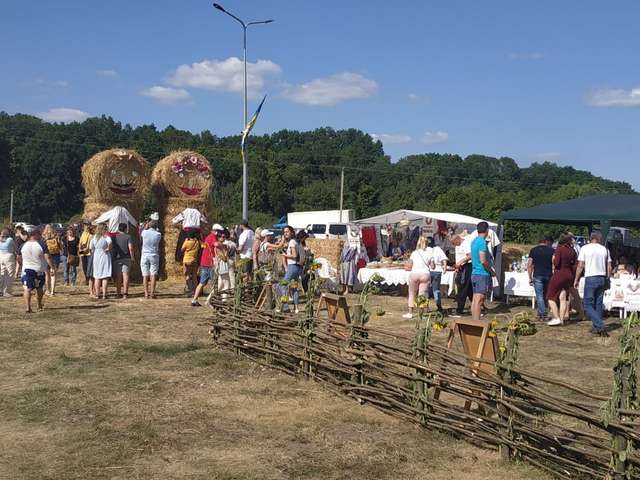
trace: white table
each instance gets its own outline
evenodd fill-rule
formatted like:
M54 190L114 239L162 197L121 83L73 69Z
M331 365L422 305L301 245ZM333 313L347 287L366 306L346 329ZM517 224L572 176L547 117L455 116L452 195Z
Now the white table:
M378 274L384 279L382 283L386 285L407 285L408 283L409 272L401 268L361 268L358 272L358 280L363 284L367 282L373 275ZM441 285L448 285L447 295L451 297L455 285L454 280L455 276L453 271L448 271L443 273L441 283Z
M527 297L531 299L532 308L535 308L535 291L533 287L529 282L529 277L527 272L504 272L504 293L507 297L507 303L510 296Z

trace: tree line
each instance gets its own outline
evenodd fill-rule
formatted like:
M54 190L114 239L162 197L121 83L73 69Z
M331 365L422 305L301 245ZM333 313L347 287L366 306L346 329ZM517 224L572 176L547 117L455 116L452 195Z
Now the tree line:
M604 179L587 172L546 162L520 168L513 158L429 153L407 156L393 163L381 145L368 134L356 129L336 130L328 127L306 132L285 130L250 138L249 208L252 224L269 225L289 211L338 208L340 171L345 170L345 208L354 209L359 218L370 216L402 208L432 211L449 211L497 221L505 210L574 198L597 192L634 193L629 183ZM80 167L90 157L101 150L118 147L135 149L153 165L174 149L191 149L205 155L212 164L214 177L210 207L219 223L231 223L240 221L242 163L239 150L240 136L219 137L206 129L198 134L170 127L160 130L152 124L135 127L121 124L110 117L90 118L81 123L51 124L29 115L0 113L0 218L8 217L10 189L15 191L14 219L35 223L64 222L82 213L84 194L81 183ZM563 227L510 222L506 231L508 239L516 241L533 241L545 230L556 235ZM148 213L155 208L153 197L149 197L144 208Z

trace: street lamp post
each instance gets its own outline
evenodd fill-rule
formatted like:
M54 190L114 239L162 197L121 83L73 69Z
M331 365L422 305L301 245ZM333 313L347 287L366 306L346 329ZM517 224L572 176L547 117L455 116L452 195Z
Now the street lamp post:
M240 23L243 29L243 53L244 75L244 118L243 129L246 127L248 119L247 86L247 28L252 25L273 23L272 19L261 21L254 21L246 23L241 19L233 14L227 11L219 4L213 3L213 7L228 15ZM242 187L243 191L242 196L242 216L243 220L248 220L248 154L246 145L244 146Z

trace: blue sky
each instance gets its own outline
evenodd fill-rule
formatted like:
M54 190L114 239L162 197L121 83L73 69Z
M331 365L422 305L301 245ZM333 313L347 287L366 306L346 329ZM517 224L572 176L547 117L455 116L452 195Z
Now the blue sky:
M595 174L628 181L640 189L640 61L639 1L446 1L256 1L220 0L224 7L247 20L275 19L274 23L249 29L249 55L253 113L262 92L269 95L255 132L259 134L285 128L303 130L324 126L354 127L378 136L394 160L406 154L427 152L476 153L512 156L522 165L545 160L589 170ZM241 63L241 28L205 0L65 1L60 2L4 0L0 22L1 63L0 110L38 114L45 119L66 121L104 113L132 125L151 123L196 131L207 129L221 136L242 130Z

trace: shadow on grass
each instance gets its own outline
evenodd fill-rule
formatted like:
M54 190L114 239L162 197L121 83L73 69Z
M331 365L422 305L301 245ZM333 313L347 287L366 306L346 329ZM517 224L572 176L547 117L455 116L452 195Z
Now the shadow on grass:
M138 353L145 353L157 355L163 357L170 357L185 353L191 352L205 348L209 345L195 341L184 343L151 343L140 341L131 340L123 344L121 348L126 351Z

